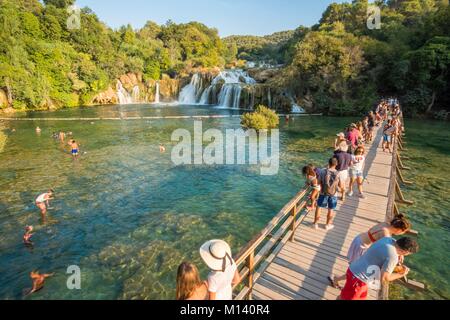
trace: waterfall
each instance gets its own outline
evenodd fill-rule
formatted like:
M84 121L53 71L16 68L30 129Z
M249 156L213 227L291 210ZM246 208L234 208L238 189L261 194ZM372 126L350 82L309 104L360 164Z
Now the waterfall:
M189 84L183 88L180 94L179 101L180 104L200 104L204 105L217 103L221 107L237 109L240 107L240 101L243 85L255 84L257 82L252 78L243 70L226 70L220 72L213 80L210 86L204 89L202 78L200 74L194 74ZM220 93L216 93L220 87Z
M190 84L184 87L180 93L179 99L179 103L184 104L197 104L202 92L201 93L202 87L202 81L203 83L201 76L197 73L195 74L194 74L191 80Z
M140 90L139 86L134 86L132 92L132 103L136 103L140 101Z
M289 93L288 97L290 98L292 104L291 111L293 113L305 113L306 111L296 103L293 97Z
M209 104L210 100L211 93L213 90L213 86L210 86L206 89L205 89L202 95L200 100L200 104L206 105Z
M133 102L133 98L123 86L120 80L118 80L117 83L117 95L119 100L119 104L132 104Z
M301 107L296 104L295 103L292 107L292 113L305 113L305 110Z
M218 96L218 105L222 107L237 109L240 107L240 101L243 85L250 84L254 84L257 82L246 73L242 70L227 70L221 72L212 82L211 86L206 90L209 91L215 89L218 85L222 84L221 90Z
M159 102L160 104L160 86L159 82L156 82L156 88L155 99L154 103L158 104Z

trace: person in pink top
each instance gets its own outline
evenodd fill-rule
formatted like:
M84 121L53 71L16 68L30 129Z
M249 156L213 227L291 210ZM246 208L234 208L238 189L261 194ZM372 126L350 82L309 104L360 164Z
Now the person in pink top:
M348 139L351 143L353 151L354 150L356 149L358 145L358 141L362 138L362 134L360 132L357 128L356 124L351 124L350 128L351 128L348 134Z

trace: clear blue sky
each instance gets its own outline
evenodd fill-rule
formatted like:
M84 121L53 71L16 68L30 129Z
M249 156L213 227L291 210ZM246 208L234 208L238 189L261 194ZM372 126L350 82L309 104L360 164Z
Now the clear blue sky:
M159 24L163 24L170 19L177 23L183 23L191 21L197 21L218 29L222 37L235 34L244 35L264 35L279 31L294 29L301 25L310 26L318 22L323 12L330 3L337 2L346 2L342 0L217 0L76 0L77 6L82 7L88 6L98 15L100 19L112 28L116 28L129 23L135 28L141 28L149 19Z

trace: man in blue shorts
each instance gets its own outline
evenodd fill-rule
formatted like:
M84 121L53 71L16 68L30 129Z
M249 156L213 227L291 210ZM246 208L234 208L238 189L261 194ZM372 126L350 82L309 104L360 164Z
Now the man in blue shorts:
M319 228L320 213L321 208L328 209L327 222L325 228L328 231L334 228L333 222L334 216L333 210L335 210L337 205L337 193L340 180L338 172L335 167L338 165L338 160L334 157L329 160L328 168L323 170L321 174L320 180L321 186L321 193L318 200L318 205L315 213L314 228L317 229Z

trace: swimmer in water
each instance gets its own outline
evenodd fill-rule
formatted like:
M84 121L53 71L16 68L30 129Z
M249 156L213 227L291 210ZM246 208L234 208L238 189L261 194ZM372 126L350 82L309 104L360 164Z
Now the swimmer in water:
M42 130L41 130L39 126L37 127L36 128L36 133L39 133L37 134L41 133Z
M31 240L32 235L33 237L32 230L33 232L33 227L31 226L27 226L25 229L25 234L23 236L23 241L25 245L29 246L33 244L33 242Z
M166 152L166 148L161 144L160 145L160 153L165 153Z
M79 154L79 146L76 141L72 139L72 140L69 141L69 145L71 146L71 153L73 157L77 157Z
M25 296L30 295L40 290L44 287L45 279L54 276L54 273L50 274L39 274L39 271L32 271L30 274L30 279L31 277L33 283L33 287L30 290Z
M53 199L54 192L51 188L47 193L44 193L39 196L38 197L35 202L37 207L41 210L41 213L44 217L47 212L47 209L49 205L49 201Z

